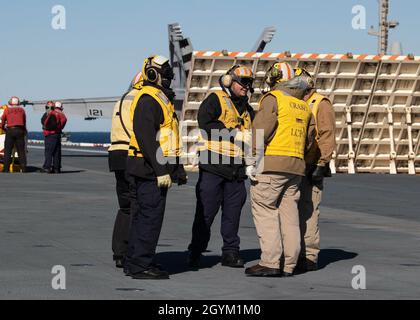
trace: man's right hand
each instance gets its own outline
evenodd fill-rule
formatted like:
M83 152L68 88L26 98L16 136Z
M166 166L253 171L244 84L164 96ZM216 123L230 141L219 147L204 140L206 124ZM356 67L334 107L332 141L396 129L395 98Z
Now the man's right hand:
M250 180L250 181L254 182L257 181L256 176L256 172L257 174L255 166L251 165L252 166L247 166L246 169L246 174Z
M169 174L167 175L157 177L157 184L159 188L167 188L167 189L171 188L172 184L172 180Z

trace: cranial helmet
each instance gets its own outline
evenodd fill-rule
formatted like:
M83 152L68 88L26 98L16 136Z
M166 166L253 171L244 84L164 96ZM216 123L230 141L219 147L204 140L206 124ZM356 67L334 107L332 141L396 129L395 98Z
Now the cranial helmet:
M156 55L146 58L143 64L142 73L144 80L148 81L162 87L169 88L172 81L174 77L174 74L170 65L169 60L165 57Z

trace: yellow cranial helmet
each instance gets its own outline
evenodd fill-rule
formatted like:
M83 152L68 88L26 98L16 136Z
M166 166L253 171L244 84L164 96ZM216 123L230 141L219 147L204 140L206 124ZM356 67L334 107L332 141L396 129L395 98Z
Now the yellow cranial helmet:
M225 88L229 88L232 86L233 82L237 82L238 83L244 87L249 87L247 88L252 89L253 82L254 80L254 76L252 71L249 67L240 65L235 65L226 72L226 74L221 77L221 83Z
M143 78L142 72L138 72L140 73L137 73L133 80L132 79L131 87L135 89L140 90L142 88L144 79Z
M295 75L296 77L300 77L303 78L307 81L308 85L309 88L311 89L315 88L315 79L306 69L298 67L294 69Z
M272 65L268 70L266 74L265 79L266 83L270 86L274 86L277 83L286 82L290 80L295 77L295 73L293 68L291 67L289 63L285 62L277 62Z
M162 79L172 80L174 76L172 69L169 63L169 59L165 57L157 55L149 57L145 59L143 64L142 73L144 80L154 83L161 84Z

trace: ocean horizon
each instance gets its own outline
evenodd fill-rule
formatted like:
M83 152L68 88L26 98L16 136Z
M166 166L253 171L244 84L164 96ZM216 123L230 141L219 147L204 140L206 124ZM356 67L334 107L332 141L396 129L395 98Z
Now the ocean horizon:
M108 132L65 132L65 133L68 137L68 141L78 143L84 142L87 143L93 143L106 144L110 143L110 133ZM28 135L28 139L31 140L44 140L44 137L42 132L29 132Z

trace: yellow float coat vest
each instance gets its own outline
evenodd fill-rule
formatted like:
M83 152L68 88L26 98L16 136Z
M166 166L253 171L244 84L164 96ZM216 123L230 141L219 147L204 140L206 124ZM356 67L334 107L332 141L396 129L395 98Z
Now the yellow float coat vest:
M311 110L306 102L286 94L278 90L276 90L266 94L274 96L277 100L278 114L278 127L274 137L267 146L265 155L270 156L284 156L295 157L303 160L305 151L307 132L311 114Z
M221 107L221 114L218 120L223 123L226 128L229 129L239 128L243 132L250 130L251 126L251 117L250 113L246 110L242 115L239 114L234 104L228 94L221 90L214 92L217 96ZM212 141L210 136L208 141L201 136L201 141L204 145L204 149L226 156L231 157L243 157L243 148L234 143L232 143L229 141Z
M112 119L111 138L111 145L108 151L115 151L117 150L128 151L131 137L133 134L133 128L132 121L130 116L131 106L136 96L140 91L136 89L132 89L128 94L123 97L123 99L117 102L114 107Z
M322 95L315 92L307 101L308 105L309 105L313 115L315 119L316 129L316 133L315 142L310 150L306 156L306 160L310 162L311 161L318 158L320 156L317 156L319 147L318 146L319 135L318 126L317 116L319 108L320 103L325 100L326 100L331 103L329 99L326 97ZM313 163L309 163L307 164L311 164Z
M158 102L162 110L164 117L164 122L160 126L159 141L162 151L164 157L180 157L179 127L178 119L177 120L173 103L166 96L163 91L151 86L144 86L138 93L131 106L130 115L131 121L133 122L135 110L138 102L143 95L149 95ZM142 158L143 154L134 134L131 137L128 155L132 157L137 157ZM147 137L147 139L156 139L156 137Z

